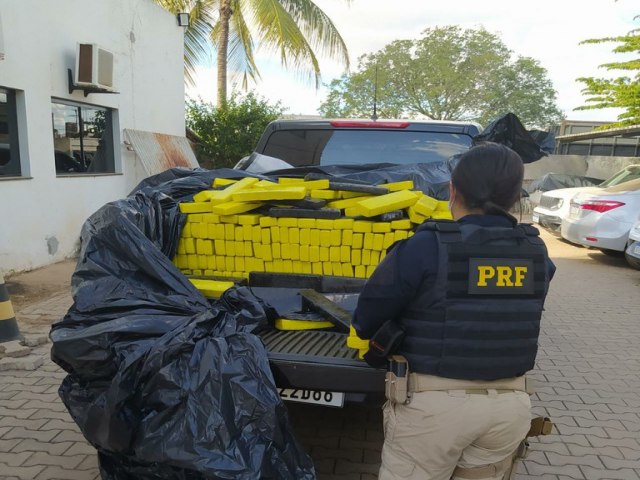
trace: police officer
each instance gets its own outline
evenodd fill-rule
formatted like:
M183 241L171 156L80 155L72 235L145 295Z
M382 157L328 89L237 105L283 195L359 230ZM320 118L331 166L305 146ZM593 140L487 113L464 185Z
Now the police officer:
M405 333L394 352L408 362L408 401L393 396L383 407L385 442L379 479L509 479L517 450L530 428L530 401L525 389L524 374L534 367L541 316L549 282L555 270L537 230L529 225L520 225L508 212L520 198L524 167L518 154L503 145L485 143L464 152L452 173L450 188L450 206L454 221L428 221L419 227L413 237L395 244L367 282L359 298L352 324L361 338L370 338L390 323Z

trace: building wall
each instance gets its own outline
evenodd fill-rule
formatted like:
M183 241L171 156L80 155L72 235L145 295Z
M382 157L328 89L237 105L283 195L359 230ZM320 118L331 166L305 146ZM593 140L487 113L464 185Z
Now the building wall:
M66 0L62 2L35 0L0 0L4 39L5 60L0 61L0 87L20 90L17 101L23 116L20 126L22 159L27 163L26 179L0 179L0 273L31 269L58 261L73 254L77 247L80 228L85 219L105 203L125 196L146 175L138 158L123 145L123 129L128 128L184 136L183 28L179 27L174 16L164 11L151 0ZM51 98L63 99L116 109L116 174L94 175L56 176L53 153L54 147L51 120ZM120 94L90 94L86 99L81 91L68 94L67 68L75 69L76 43L95 43L115 54L114 87Z
M569 155L550 155L537 161L525 165L525 181L537 179L548 173L552 173L585 176L596 178L605 179L627 166L640 164L640 158L636 157L619 157L597 156Z

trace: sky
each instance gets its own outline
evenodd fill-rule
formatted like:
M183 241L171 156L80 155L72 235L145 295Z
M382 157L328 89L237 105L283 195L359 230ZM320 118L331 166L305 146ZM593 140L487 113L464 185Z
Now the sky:
M637 0L540 0L529 2L498 0L394 0L351 0L315 0L316 4L331 17L343 37L349 50L352 72L357 66L357 58L366 53L375 52L395 39L411 39L419 37L424 28L456 24L465 28L483 27L492 32L499 34L505 44L517 55L533 57L546 69L557 93L557 103L568 119L605 121L614 120L619 111L612 109L584 111L574 111L585 100L580 92L581 86L575 79L582 76L612 76L611 72L598 68L599 64L624 59L623 55L611 53L614 44L578 45L582 40L624 34L639 24L632 19L640 13ZM275 55L258 50L258 64L262 77L257 84L250 84L249 89L271 101L281 101L290 114L316 115L318 107L326 97L328 89L324 86L317 90L313 84L284 69ZM198 67L196 88L187 88L187 95L215 103L216 91L215 63ZM321 63L322 81L325 85L345 72L341 66L329 59L323 59Z

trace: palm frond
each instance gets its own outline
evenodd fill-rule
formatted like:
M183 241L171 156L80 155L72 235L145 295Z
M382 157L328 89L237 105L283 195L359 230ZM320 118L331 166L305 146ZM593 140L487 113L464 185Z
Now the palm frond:
M212 20L216 10L215 7L216 1L212 0L155 0L157 4L173 14L184 12L189 13L190 17L190 25L185 29L184 46L184 57L185 81L191 85L195 85L195 72L196 66L207 62L211 54L211 46L209 38L211 29Z
M333 22L322 9L317 6L312 0L279 0L283 7L291 16L296 23L300 28L305 37L312 46L315 52L339 60L344 66L347 71L349 68L350 62L347 48L345 43L337 28Z
M278 52L282 63L285 67L290 66L302 73L308 73L314 78L317 89L321 84L320 69L318 59L312 48L294 19L278 0L247 0L246 5L250 8L252 15L250 20L257 30L263 46L268 50Z

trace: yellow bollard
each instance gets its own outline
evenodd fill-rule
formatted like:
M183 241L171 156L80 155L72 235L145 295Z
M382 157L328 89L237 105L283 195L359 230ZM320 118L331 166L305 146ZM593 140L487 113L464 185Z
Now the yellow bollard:
M0 275L0 343L19 339L21 336L18 327L10 297L4 281L4 277Z

